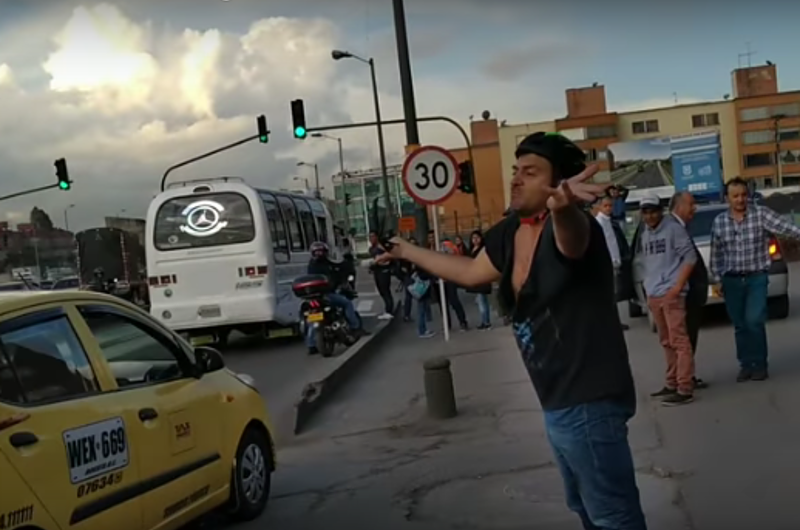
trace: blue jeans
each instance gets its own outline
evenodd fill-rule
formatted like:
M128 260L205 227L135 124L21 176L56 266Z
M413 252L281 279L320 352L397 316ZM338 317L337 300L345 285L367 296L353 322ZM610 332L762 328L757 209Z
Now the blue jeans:
M485 326L489 326L491 323L491 311L488 296L485 294L479 293L476 297L476 301L479 309L481 321L481 325Z
M544 413L547 434L564 482L567 506L579 515L585 530L646 530L646 523L641 507L633 460L628 440L627 421L634 415L634 408L612 400L602 400Z
M742 369L766 369L768 364L768 351L766 329L767 316L768 274L764 272L743 276L723 276L722 281L723 294L727 311L735 329L735 338L738 360Z
M411 285L411 282L405 282L403 285L404 296L403 307L403 315L406 320L409 320L411 317L413 298L411 294L408 289L408 286Z
M356 330L361 328L360 323L356 313L355 307L349 299L337 293L329 293L327 298L331 306L341 308L344 312L345 317L351 329ZM316 346L316 327L312 325L307 327L306 332L306 343L307 347L311 348Z
M417 301L417 327L418 335L422 336L428 333L428 325L427 325L431 318L431 304L430 295Z

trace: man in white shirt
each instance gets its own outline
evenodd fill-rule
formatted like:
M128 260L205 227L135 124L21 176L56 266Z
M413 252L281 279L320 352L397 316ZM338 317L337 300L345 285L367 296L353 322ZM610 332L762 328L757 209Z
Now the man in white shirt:
M619 290L620 270L622 266L622 259L618 241L613 225L612 216L614 205L614 198L607 196L600 199L595 206L595 217L603 230L607 247L613 264L614 272L615 289ZM623 329L628 330L628 325L622 324Z

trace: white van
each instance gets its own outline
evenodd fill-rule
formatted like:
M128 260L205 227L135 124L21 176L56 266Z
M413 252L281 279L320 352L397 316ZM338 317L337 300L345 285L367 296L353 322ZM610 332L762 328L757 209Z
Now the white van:
M330 243L332 256L336 260L338 252L334 243L333 218L322 200L297 194L253 188L240 179L226 177L177 184L156 196L149 207L146 225L146 258L152 315L171 329L187 335L194 344L224 343L233 329L249 334L262 333L274 337L295 334L299 321L299 300L292 294L291 283L296 277L305 274L310 257L308 248L315 240Z

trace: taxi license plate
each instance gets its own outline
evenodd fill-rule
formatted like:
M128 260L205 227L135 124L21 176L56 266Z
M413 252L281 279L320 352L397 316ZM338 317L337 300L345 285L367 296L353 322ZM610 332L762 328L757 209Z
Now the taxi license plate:
M190 344L195 347L204 346L209 344L213 344L215 341L215 336L196 336L189 339Z
M312 313L307 316L307 321L310 322L319 322L323 321L324 317L325 316L321 313Z
M221 316L221 308L218 306L202 306L198 308L198 316L202 318L216 318Z

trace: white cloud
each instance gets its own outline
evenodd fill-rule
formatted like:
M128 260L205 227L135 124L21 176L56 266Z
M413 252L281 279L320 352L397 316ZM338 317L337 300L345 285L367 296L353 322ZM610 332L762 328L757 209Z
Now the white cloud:
M131 19L115 5L76 8L53 38L54 47L40 66L50 81L44 89L4 90L16 77L8 66L0 64L0 130L13 131L0 146L0 165L4 172L0 195L54 182L52 162L66 156L75 185L72 192L49 192L4 206L4 218L21 218L35 205L50 211L57 223L60 210L76 203L70 214L71 227L96 226L104 215L114 215L124 208L131 215L143 215L166 166L254 133L256 114L267 114L272 134L269 145L248 145L176 171L175 179L192 176L241 175L257 185L287 187L298 172L305 176L306 168L296 168L297 160L319 163L323 186L338 169L337 143L310 138L302 142L292 139L289 123L289 100L304 97L309 125L374 120L374 110L368 70L365 65L332 61L329 53L347 38L330 20L276 17L256 20L243 35L215 29L184 28L172 31ZM550 85L490 82L477 70L438 76L416 74L415 89L419 115L448 115L467 125L469 116L488 108L494 115L512 122L534 120L563 112L563 87L555 78ZM346 165L351 168L378 165L376 134L372 128L330 132L344 140ZM386 119L403 117L395 64L384 58L378 70L383 114ZM463 141L450 125L420 125L423 142L460 147ZM401 161L405 137L402 125L385 127L389 163Z

